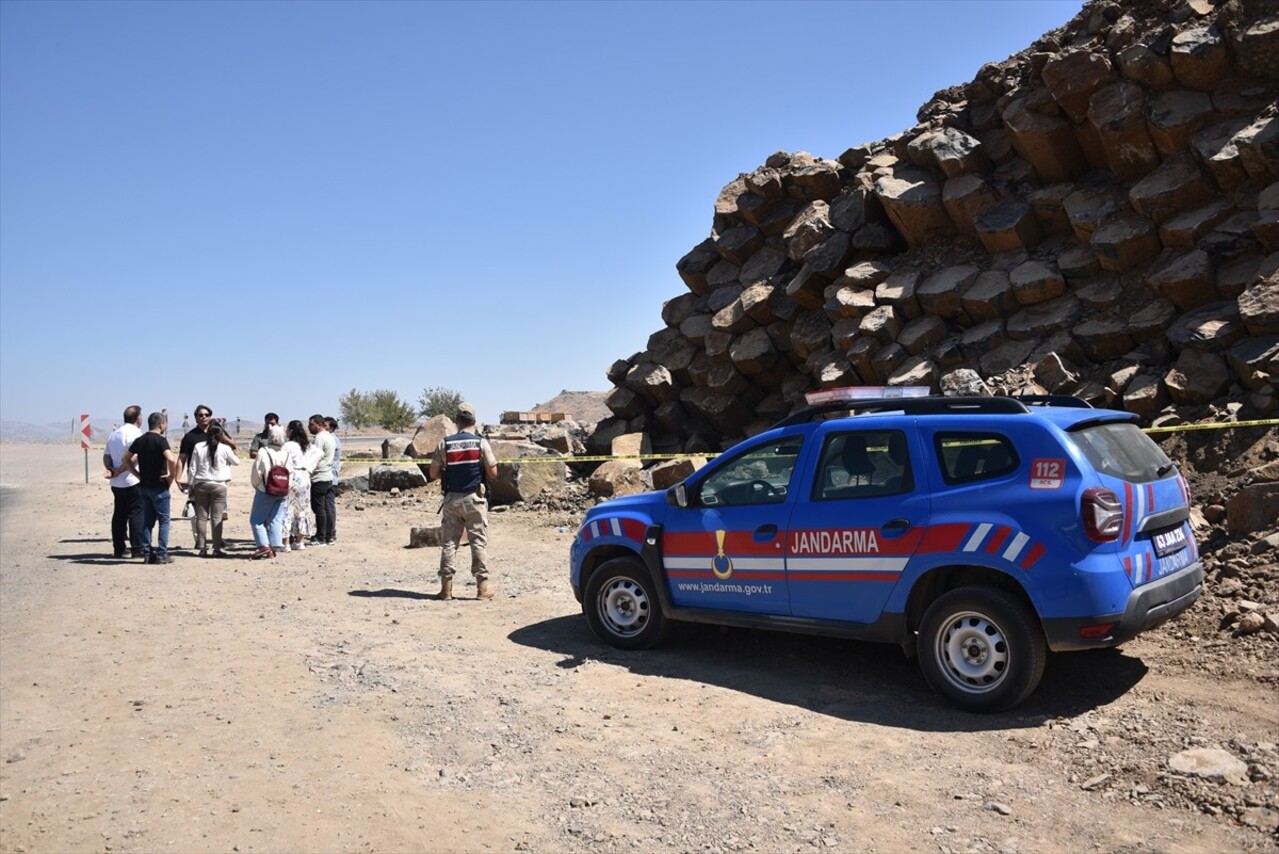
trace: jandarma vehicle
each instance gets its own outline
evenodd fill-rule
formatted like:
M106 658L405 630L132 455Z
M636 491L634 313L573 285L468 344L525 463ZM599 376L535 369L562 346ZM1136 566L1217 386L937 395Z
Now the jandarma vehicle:
M1072 397L934 397L924 389L851 389L810 392L807 407L766 432L738 444L671 489L610 500L589 510L571 548L571 584L591 628L600 639L626 650L656 645L673 621L770 628L899 644L918 664L931 687L965 709L990 712L1015 706L1035 691L1048 653L1116 646L1186 610L1202 593L1203 570L1189 523L1190 500L1186 480L1129 413L1098 409Z

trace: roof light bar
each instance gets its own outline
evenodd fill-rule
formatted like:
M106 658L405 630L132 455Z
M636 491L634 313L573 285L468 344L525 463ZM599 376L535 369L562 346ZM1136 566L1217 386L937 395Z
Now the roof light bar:
M915 386L856 386L852 387L833 388L807 392L805 397L809 406L818 406L834 403L870 400L899 399L927 397L930 392L929 387Z

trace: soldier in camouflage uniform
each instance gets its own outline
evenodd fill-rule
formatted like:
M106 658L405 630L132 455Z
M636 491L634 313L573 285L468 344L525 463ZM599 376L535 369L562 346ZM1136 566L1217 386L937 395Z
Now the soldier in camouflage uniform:
M485 484L497 477L496 460L489 442L474 431L476 420L474 407L463 402L458 408L454 419L459 431L443 439L435 450L430 468L431 480L443 478L444 501L441 512L441 555L439 572L441 587L437 598L444 600L451 599L455 557L462 532L466 530L471 552L471 568L478 585L477 599L489 599L494 595L488 577L485 550L487 539L487 501Z

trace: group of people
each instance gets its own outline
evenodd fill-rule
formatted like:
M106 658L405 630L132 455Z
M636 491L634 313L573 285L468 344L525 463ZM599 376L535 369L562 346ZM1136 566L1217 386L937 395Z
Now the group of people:
M175 456L166 437L167 415L163 412L150 413L147 433L141 432L141 407L131 405L124 410L124 423L109 436L103 458L113 493L112 539L115 558L139 557L148 563L173 563L169 550L170 489L176 483L194 505L193 531L200 556L226 557L223 533L231 469L240 464L235 440L213 417L212 409L202 404L195 409L196 426L185 434ZM255 435L249 448L251 484L254 490L250 519L255 545L251 559L275 558L277 552L331 545L336 541L336 489L340 468L341 449L336 419L315 414L305 424L295 419L282 428L277 413L266 413L263 430ZM477 583L477 599L493 597L486 559L487 529L487 485L498 477L496 460L490 443L476 432L476 410L468 403L460 403L453 417L458 431L440 441L431 459L430 480L443 480L444 499L441 510L440 600L452 599L456 552L464 531L469 540L472 573ZM158 538L153 546L152 530L158 524ZM308 509L316 522L312 531Z
M134 405L124 409L123 424L109 435L102 460L113 491L112 539L115 558L135 557L152 564L173 563L169 547L171 488L175 483L190 499L195 547L201 557L227 557L222 526L227 517L227 490L232 468L240 464L236 442L223 425L214 421L211 407L201 404L195 408L196 426L185 434L175 456L166 436L168 415L162 411L149 414L145 434L141 428L141 407ZM263 431L255 435L249 451L254 501L249 515L256 548L251 559L274 558L277 552L333 544L336 540L336 487L340 471L341 445L336 433L338 422L332 417L312 415L305 426L298 419L281 428L277 413L266 414ZM316 517L313 530L308 511Z

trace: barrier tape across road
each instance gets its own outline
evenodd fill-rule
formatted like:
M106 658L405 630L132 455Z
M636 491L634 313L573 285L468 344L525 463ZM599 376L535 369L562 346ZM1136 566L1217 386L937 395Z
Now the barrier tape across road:
M1187 432L1191 431L1225 429L1262 426L1279 426L1279 419L1265 419L1261 420L1202 424L1190 424L1162 427L1143 428L1145 433Z
M711 459L723 452L702 453L570 456L523 457L497 460L498 464L575 463L604 462L617 460L660 461L684 459ZM1279 426L1279 418L1248 421L1190 424L1162 427L1142 428L1145 433L1165 433L1244 428ZM351 464L368 462L382 465L411 464L428 465L430 459L385 459L348 457L343 461Z
M718 456L723 452L699 453L618 455L567 456L522 457L496 460L498 464L575 463L605 462L617 460L662 461L684 459L711 459ZM1142 428L1145 433L1164 433L1279 426L1279 419L1263 419L1247 421L1190 424L1162 427ZM351 465L367 463L375 465L429 465L429 458L413 459L382 459L374 457L363 457L349 456L343 458L343 462Z

